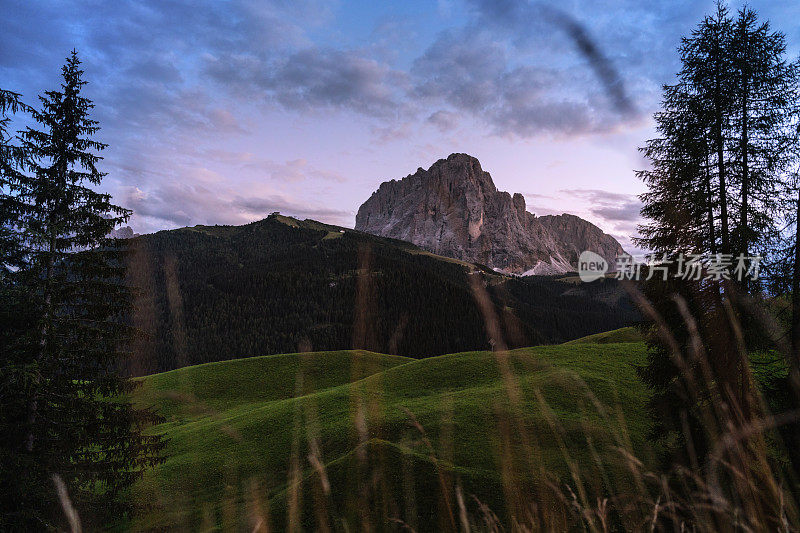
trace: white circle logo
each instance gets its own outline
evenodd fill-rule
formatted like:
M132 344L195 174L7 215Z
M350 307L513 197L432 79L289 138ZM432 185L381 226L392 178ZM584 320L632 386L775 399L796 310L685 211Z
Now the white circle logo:
M578 272L580 279L584 282L591 282L603 277L608 270L608 262L602 257L596 253L588 250L581 253L578 260Z

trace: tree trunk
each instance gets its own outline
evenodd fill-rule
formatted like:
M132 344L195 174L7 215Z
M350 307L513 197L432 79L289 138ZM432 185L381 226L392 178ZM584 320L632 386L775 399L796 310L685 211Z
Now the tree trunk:
M748 106L749 74L745 71L743 75L741 118L742 122L741 127L740 147L742 162L741 205L739 239L740 237L739 250L741 254L747 255L749 246L749 235L748 222L750 178L748 154L749 136L749 117ZM743 276L741 283L741 287L743 291L747 291L747 277ZM747 70L747 53L745 49L745 58L743 70Z
M800 187L798 187L795 212L795 222L796 226L791 286L792 293L791 300L792 307L791 320L791 349L788 355L789 379L789 386L793 394L790 395L790 403L796 410L800 405ZM793 465L800 471L800 424L790 424L791 431L788 440L787 445Z
M705 168L705 189L706 201L709 249L712 254L716 254L717 252L715 229L714 224L713 199L711 185L710 164L709 159L708 148L705 149L705 159L706 163Z
M715 129L717 161L719 185L719 192L721 227L721 253L730 253L729 238L729 231L727 201L726 172L723 128L724 114L722 108L722 89L720 80L721 72L717 62L714 102L715 110Z
M34 387L28 405L28 419L27 421L29 429L25 441L25 449L29 454L33 451L35 440L34 427L37 422L38 415L39 391L41 383L41 373L40 366L46 355L48 331L49 322L52 316L51 304L52 306L50 282L52 276L53 260L53 255L56 245L54 236L51 236L47 253L44 284L45 284L45 311L44 318L41 330L40 346L39 353L36 360L37 365L36 374L33 381Z
M792 293L791 338L791 351L790 372L795 375L795 379L800 376L800 220L796 219L796 224L794 254L794 260L792 272L792 281L791 285ZM800 217L800 188L798 188L795 217ZM795 382L796 385L800 385L800 383Z

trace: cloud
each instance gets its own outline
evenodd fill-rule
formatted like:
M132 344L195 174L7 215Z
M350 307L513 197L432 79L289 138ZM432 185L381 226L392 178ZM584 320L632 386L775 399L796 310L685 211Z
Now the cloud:
M231 110L220 107L221 102L217 101L203 88L172 87L167 84L156 81L139 81L131 80L127 85L118 88L106 98L98 99L97 116L105 130L110 130L126 139L141 135L152 139L154 131L165 137L165 141L170 142L177 141L178 137L189 136L197 140L200 135L211 137L225 135L247 133L247 129L240 122Z
M591 217L597 220L598 225L606 232L617 238L626 250L638 252L642 250L633 245L632 237L638 234L637 226L643 222L640 212L642 204L636 195L612 192L596 189L565 189L559 191L568 196L580 200L587 205L586 210Z
M480 19L500 27L516 29L518 33L515 42L520 43L534 39L540 47L543 43L537 39L547 36L552 42L554 30L558 30L567 36L576 50L586 60L604 89L611 103L621 115L635 115L634 106L629 97L625 81L615 65L606 55L605 48L579 20L566 11L546 3L530 3L522 1L508 0L495 1L477 0L472 3L480 15ZM520 31L523 27L527 31Z
M242 196L225 187L214 188L202 183L182 181L161 184L147 191L134 187L125 188L121 198L122 204L134 211L134 220L132 224L137 230L146 232L153 228L168 226L178 227L202 224L226 224L237 225L251 222L265 217L272 212L278 211L284 214L301 218L310 218L338 225L347 225L354 214L349 211L297 201L280 194L273 194L249 197Z
M529 204L527 207L527 211L538 216L555 215L559 215L564 213L564 209L556 209L549 207L543 206L536 204Z
M140 59L126 68L124 74L135 79L146 79L157 82L168 84L178 84L184 82L184 77L175 65L176 58L166 54L153 54L152 56Z
M567 134L608 130L621 120L603 99L588 69L576 69L568 62L540 61L535 64L519 63L520 52L513 40L472 24L442 31L430 46L405 69L394 67L385 61L373 57L371 49L341 49L319 46L307 47L286 55L270 54L260 50L214 51L202 54L201 73L219 84L220 89L245 97L276 103L287 109L304 112L332 108L383 119L396 119L401 122L424 120L441 130L454 127L459 117L477 118L490 126L491 132L500 135L514 134L523 137L557 133Z
M133 137L168 137L187 132L212 136L246 129L238 123L236 109L242 102L225 105L226 95L213 89L201 76L202 56L210 52L234 56L267 49L272 54L285 54L297 47L311 45L307 31L329 20L332 15L330 4L322 0L299 0L295 2L236 0L221 3L214 0L182 0L111 3L71 1L68 10L54 3L7 0L3 5L4 31L0 33L0 68L4 82L23 92L28 102L33 103L34 95L56 83L60 65L70 49L77 48L89 81L86 92L97 104L96 113L105 131L110 132L118 144Z
M616 193L600 190L586 189L562 190L568 195L584 199L590 204L589 211L597 217L613 224L618 227L622 225L633 228L642 221L641 213L642 203L636 195Z
M618 222L637 222L642 219L640 213L642 206L641 202L637 200L633 200L625 203L620 206L603 206L592 209L591 212L597 216L609 221Z
M489 107L497 98L497 82L504 73L507 61L506 50L500 43L495 42L485 33L475 34L469 40L461 31L449 31L442 34L425 52L422 56L416 59L411 70L416 80L414 95L423 98L441 99L458 109L479 112Z
M635 195L620 193L616 193L598 189L562 189L560 192L564 193L570 196L576 197L588 200L594 204L605 205L631 201L637 197Z
M524 192L526 193L522 193L525 197L527 199L531 198L540 199L552 200L555 199L553 196L545 194L538 193Z
M353 212L322 206L312 206L302 203L297 203L279 195L271 195L267 197L247 198L238 197L232 202L234 206L250 214L260 217L275 211L300 218L309 218L333 223L339 225L345 225L353 216Z
M205 57L205 72L222 85L231 86L246 94L260 93L289 109L305 111L328 107L351 110L361 114L379 117L390 116L397 113L402 104L397 88L404 85L405 75L392 69L386 64L362 55L358 51L323 48L308 48L280 59L268 59L253 55L226 55Z
M599 0L589 3L573 3L519 0L465 0L481 24L510 36L519 48L535 48L559 62L568 61L568 68L579 66L595 69L595 81L601 81L604 74L597 69L613 69L629 95L635 99L642 96L640 82L643 77L649 78L646 84L659 90L662 83L673 76L678 67L676 48L680 43L680 36L692 30L694 25L713 6L709 3L685 1L667 2L656 0Z
M523 138L544 134L571 134L607 130L623 120L600 99L586 72L571 70L543 64L520 64L517 58L518 52L511 43L504 42L487 31L468 27L443 33L414 63L410 71L415 84L412 96L439 105L443 103L463 114L471 115L489 125L493 133L500 135L514 134Z
M412 39L401 22L378 21L366 44L356 49L314 36L313 29L335 22L335 5L319 0L253 2L249 0L146 2L120 5L75 2L71 14L57 17L43 16L45 9L20 0L9 0L8 32L0 36L0 66L35 71L44 61L57 62L75 45L83 54L98 103L102 101L104 127L130 132L134 129L203 131L208 134L248 130L237 121L237 109L256 101L302 113L335 109L380 120L426 123L440 130L452 128L460 118L479 119L489 126L489 133L533 137L543 134L572 134L608 130L623 121L606 95L625 86L637 97L647 88L658 87L663 79L646 82L648 69L662 68L646 57L654 46L665 47L655 21L665 19L675 26L698 9L663 7L652 1L643 6L629 0L621 7L631 13L623 18L609 5L585 6L579 17L519 0L468 0L459 25L439 32L417 57L404 57L400 52L386 53L386 39ZM592 65L606 83L606 91L600 90ZM630 71L631 66L638 68L624 78L613 73ZM455 5L443 2L446 11L452 13ZM583 18L591 27L577 25Z
M205 186L195 183L181 183L175 182L162 185L151 191L144 191L135 186L123 192L121 200L124 205L134 211L134 216L153 218L174 226L186 226L206 221L210 213L213 213L219 223L228 224L242 223L243 219L235 213L231 212L214 192Z
M387 40L410 50L420 37L402 28L414 20L379 20L361 48L342 46L343 39L323 39L313 31L324 26L335 34L337 5L323 0L271 1L232 0L228 2L180 0L115 4L75 2L69 14L49 16L47 3L7 0L7 31L0 35L0 66L36 72L46 62L57 62L75 45L83 53L92 77L105 88L103 99L122 111L108 116L125 126L155 120L157 126L171 120L190 129L197 123L213 126L212 109L194 111L188 118L181 110L190 94L208 102L231 97L239 103L253 98L293 110L310 111L334 108L383 120L401 115L399 121L424 120L442 109L484 120L495 134L528 137L556 132L568 134L609 129L622 120L614 111L624 99L656 98L660 84L674 71L677 38L704 9L691 3L641 2L630 0L581 4L581 12L557 11L548 3L519 0L466 0L458 24L440 32L418 57L407 57L395 50L385 55ZM452 14L456 4L440 1L439 11ZM429 106L419 114L418 99L427 97ZM142 110L141 118L130 118L138 108ZM442 128L442 121L429 121L435 127ZM673 58L653 62L652 56Z
M343 183L348 180L343 176L335 172L319 168L311 164L305 158L300 158L282 162L275 161L250 152L240 151L234 151L217 148L205 148L189 151L193 156L201 160L217 162L230 171L235 171L261 181L269 181L275 183L281 183L308 181Z
M451 131L457 127L459 123L459 115L453 112L444 110L439 110L429 115L426 121L434 126L438 129L443 132Z
M344 130L356 123L352 150L374 150L380 142L408 143L408 153L423 150L433 153L461 140L439 135L484 125L475 135L529 138L583 135L629 128L637 118L619 112L612 89L624 85L624 94L641 109L657 107L661 83L670 80L677 68L676 46L709 6L703 3L624 0L558 4L569 24L546 17L541 3L524 0L443 0L431 7L424 25L410 15L397 21L355 9L342 14L340 4L323 0L227 0L145 0L138 2L71 2L69 11L55 1L4 0L4 31L0 33L0 79L33 103L38 92L57 85L58 68L70 49L77 47L86 68L86 94L96 102L95 116L101 123L100 139L110 144L104 165L116 170L107 179L138 207L141 218L178 225L203 221L235 222L257 215L250 207L302 210L298 198L346 181L340 174L308 161L329 161L339 154L327 152L331 110ZM593 215L620 228L634 223L635 199L585 196ZM238 200L253 182L270 184L303 184L291 190L260 191L252 201ZM341 212L310 206L306 216L345 217ZM293 126L308 116L313 122Z
M303 109L318 106L329 106L359 109L363 113L378 116L384 116L394 113L398 106L393 87L403 83L403 75L374 60L362 56L355 52L324 49L311 49L299 52L289 57L277 70L271 81L274 88L276 98L287 107Z
M346 181L346 178L334 172L318 169L308 164L307 160L303 159L297 159L281 163L276 162L264 159L257 158L242 165L244 169L250 170L276 181L289 182L294 182L307 180L316 181L324 181L342 183Z

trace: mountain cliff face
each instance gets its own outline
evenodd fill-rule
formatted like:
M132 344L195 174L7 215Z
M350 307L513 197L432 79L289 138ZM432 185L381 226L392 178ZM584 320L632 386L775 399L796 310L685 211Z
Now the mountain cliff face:
M486 265L504 272L518 274L553 274L576 270L578 255L585 250L594 251L606 259L613 269L616 256L623 252L619 243L594 225L574 215L536 216L526 211L525 198L519 193L513 194L497 190L488 172L483 171L478 160L466 154L452 154L448 158L437 161L427 171L421 168L403 179L384 182L358 210L355 229L381 236L406 240L437 254Z

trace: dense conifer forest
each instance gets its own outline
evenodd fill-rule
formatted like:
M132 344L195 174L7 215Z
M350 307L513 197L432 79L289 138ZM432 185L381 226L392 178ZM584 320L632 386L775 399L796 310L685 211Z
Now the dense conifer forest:
M413 357L423 357L476 349L488 349L495 340L511 347L555 343L631 324L637 317L619 284L613 279L578 285L554 278L541 277L511 278L482 267L433 256L410 244L313 222L275 215L245 226L197 226L137 237L130 241L129 282L138 291L132 322L140 332L127 371L137 376L205 362L302 350L327 350L358 348ZM469 277L478 276L495 308L504 338L490 340Z

